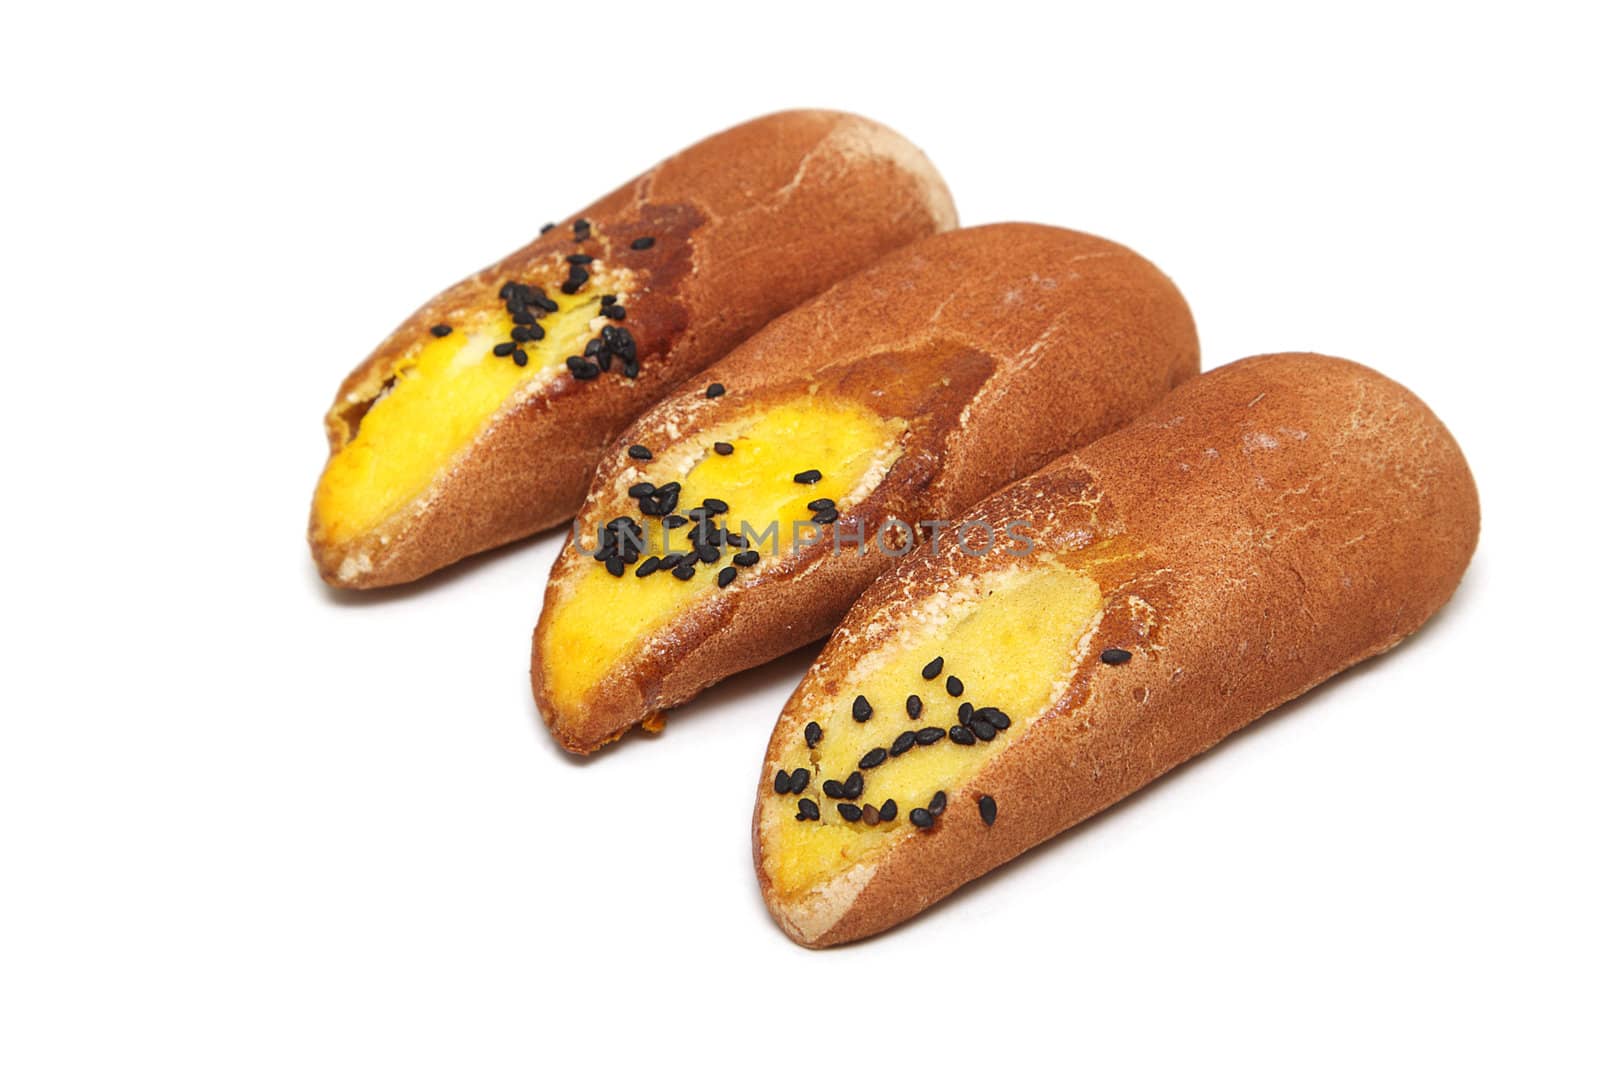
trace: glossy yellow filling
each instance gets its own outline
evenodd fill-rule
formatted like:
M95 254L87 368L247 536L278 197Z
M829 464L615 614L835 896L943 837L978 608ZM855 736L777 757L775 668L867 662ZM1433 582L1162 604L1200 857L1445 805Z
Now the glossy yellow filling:
M732 533L744 532L762 559L797 550L796 522L801 540L832 539L831 528L807 529L812 513L806 504L820 498L832 499L842 508L868 493L899 454L904 420L882 417L854 403L806 396L711 427L640 469L639 478L658 485L680 480L679 514L699 506L708 497L724 501L730 509L718 519ZM553 605L542 650L546 684L557 709L577 713L594 685L634 652L638 644L701 598L734 593L734 587L719 591L716 578L740 549L725 546L717 563L698 565L692 578L683 581L664 571L636 578L637 563L615 578L593 559L582 560L580 576ZM688 549L689 526L667 531L659 519L642 516L630 500L621 513L631 515L643 527L647 547L640 558ZM822 472L821 480L811 485L794 482L794 474L813 469ZM716 441L733 445L733 453L725 456L712 450ZM590 515L599 523L613 515ZM739 567L740 581L752 572Z
M560 307L539 320L547 336L520 346L528 357L526 367L491 352L495 345L509 341L514 323L502 307L484 314L442 338L429 337L396 365L390 386L361 417L354 438L332 457L316 490L314 507L323 535L336 543L366 533L422 493L526 383L579 352L598 329L590 326L600 307L599 292L566 296L556 290L549 295Z
M798 729L781 760L784 769L809 768L812 776L804 794L820 806L821 821L795 821L799 796L771 796L772 783L762 784L768 795L764 856L768 875L781 893L801 892L866 859L900 835L920 832L910 824L911 809L925 806L942 789L953 805L957 789L1009 746L1061 696L1082 638L1102 609L1102 592L1093 578L1055 563L1037 560L980 578L981 585L955 592L942 622L928 630L913 621L884 649L858 663L834 705L814 711L824 736L811 750ZM956 726L961 702L998 707L1012 722L989 741L960 746L947 738L908 751L862 773L865 791L852 804L880 809L892 797L899 811L891 823L847 822L822 790L824 780L845 781L869 749L890 747L902 731ZM856 722L851 712L856 694L864 695L875 710L867 723ZM944 670L932 680L923 680L922 667L942 655ZM905 706L911 693L922 698L921 718L911 720ZM945 685L952 674L963 682L963 695L950 696ZM998 818L1006 815L1002 796Z

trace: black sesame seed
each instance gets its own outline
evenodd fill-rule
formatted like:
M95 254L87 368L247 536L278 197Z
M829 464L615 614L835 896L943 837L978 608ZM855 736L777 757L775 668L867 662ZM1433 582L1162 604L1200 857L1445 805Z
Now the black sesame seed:
M936 657L922 668L922 677L926 680L931 680L936 677L942 672L944 665L944 660L941 655L940 657Z
M923 746L931 745L943 739L946 732L942 727L928 727L917 731L915 737L917 744Z
M1129 662L1132 658L1132 652L1119 648L1109 648L1102 651L1100 655L1101 661L1109 665L1120 665Z
M880 820L878 809L872 805L868 804L862 807L862 821L869 826L876 826Z
M635 572L636 576L642 578L647 577L654 573L662 567L662 561L660 557L652 556L643 560Z
M781 769L776 772L773 785L774 792L780 796L789 792L791 783L789 773L785 769Z
M993 740L997 733L996 728L987 720L980 718L974 718L970 724L971 731L979 739L986 742Z
M705 395L707 399L713 399L718 398L724 395L726 391L725 386L721 383L713 383L707 389Z
M959 677L952 675L947 678L946 685L946 690L949 695L955 697L961 696L964 691L964 685Z
M639 482L630 486L627 491L628 496L635 499L641 499L647 497L653 496L657 493L657 488L653 483L647 482Z
M694 576L695 568L693 562L686 562L673 569L672 573L674 577L685 581L690 579Z
M606 294L601 296L601 306L609 306L617 302L617 298L615 294Z
M813 521L819 524L830 524L837 521L839 514L836 509L828 509L823 511L818 512L813 515Z
M903 732L896 737L889 748L889 755L897 757L909 750L915 743L915 732L909 730Z
M724 501L719 498L704 498L702 505L710 514L725 514L729 509L729 505Z
M717 562L720 557L720 551L708 543L702 542L696 545L696 554L700 562L709 564Z
M671 529L676 529L686 525L691 521L686 517L681 515L669 514L662 520L664 528Z
M593 338L586 345L584 351L585 356L592 359L605 355L610 356L603 341L599 338Z
M972 730L962 724L949 728L948 735L950 740L959 745L970 745L975 743L975 736Z
M819 724L813 721L807 723L804 729L804 735L808 748L813 748L821 740L823 732Z
M810 511L818 511L833 510L837 508L834 500L827 498L819 498L809 502L806 506Z
M677 567L684 559L686 554L682 552L673 552L663 556L661 562L661 568L665 570L669 570Z
M441 338L449 335L453 329L450 325L441 323L435 325L430 328L430 332L434 337Z
M578 253L567 255L566 260L569 264L582 265L587 265L594 261L593 255Z
M512 359L515 365L522 367L528 366L528 355L523 349L519 348L512 352Z
M541 226L539 231L540 235L546 233L555 228L555 222L548 222Z
M653 458L653 454L651 450L645 446L637 444L628 446L627 453L631 458L638 460L649 460Z
M992 826L995 821L997 813L997 806L993 797L988 795L978 797L977 804L980 815L985 825Z
M893 821L897 817L898 811L898 807L896 801L892 798L885 801L879 808L879 815L880 821L887 822Z
M622 321L626 319L626 311L623 305L613 305L602 307L601 312L602 315L615 321Z
M813 484L821 480L822 476L821 472L816 469L810 469L797 473L793 477L794 482L802 484Z
M870 770L884 763L888 756L887 750L882 747L877 747L868 751L858 762L858 767L863 770Z
M844 781L843 786L845 797L852 800L860 797L864 788L864 778L858 770L850 774Z
M498 357L506 357L511 355L517 348L517 344L513 342L503 342L495 345L492 350L494 355Z
M626 565L623 559L617 557L613 557L606 560L605 565L608 572L615 577L621 577L624 572Z
M738 534L727 532L724 528L723 533L723 540L726 545L737 548L746 548L748 544L747 540L742 536Z
M969 725L971 721L974 709L972 703L964 701L958 708L958 720L961 725Z
M559 310L559 305L551 299L541 289L533 289L533 295L528 302L548 313L552 313Z
M590 380L598 377L601 372L599 367L592 363L579 357L568 357L566 364L573 377L580 380Z
M913 825L921 829L926 829L931 828L934 824L934 818L926 809L918 807L911 810L909 818Z
M590 235L591 225L588 219L580 218L575 221L573 226L575 238L580 241L585 239Z
M797 794L802 792L809 784L811 773L809 769L804 767L798 767L790 773L790 792Z
M798 812L796 817L797 821L814 820L820 819L820 810L815 801L810 798L801 798L798 805Z
M942 815L946 808L947 798L945 792L941 790L935 793L927 806L927 810L931 815L936 816Z
M719 455L726 456L733 454L734 449L732 444L727 442L715 442L712 449Z
M731 566L723 567L718 573L717 578L717 583L719 588L724 588L733 582L737 575L737 569Z
M607 348L625 363L637 361L637 349L635 339L629 330L624 327L607 326L602 327L601 336Z
M647 250L653 246L655 242L655 237L646 236L635 239L630 246L631 249L637 251Z
M856 805L851 803L839 803L837 806L838 814L848 822L855 822L860 820L862 816L862 809Z
M824 795L831 799L842 799L846 796L843 784L836 780L831 779L823 781L822 788Z
M589 279L589 272L582 267L574 265L570 269L568 278L561 284L561 290L564 294L571 295L576 293Z
M906 709L908 717L914 720L919 719L923 709L923 703L919 695L913 694L907 696L906 703Z
M998 730L1008 729L1011 724L1009 716L992 706L987 706L978 709L976 713L978 717L992 725Z
M732 558L733 563L741 567L747 567L755 564L759 559L759 553L753 549L736 553Z
M870 703L864 695L858 695L854 700L852 706L852 716L856 722L863 723L869 720L873 714L873 709Z

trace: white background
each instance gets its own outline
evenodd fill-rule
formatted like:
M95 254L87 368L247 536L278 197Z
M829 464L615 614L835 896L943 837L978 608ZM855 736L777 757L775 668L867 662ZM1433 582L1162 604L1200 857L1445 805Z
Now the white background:
M1597 704L1591 682L1596 285L1595 57L1582 6L1154 6L980 5L439 5L8 5L3 19L3 229L6 633L0 729L0 1060L7 1064L564 1063L594 1060L945 1061L1594 1061ZM320 587L302 541L306 510L324 450L319 418L342 374L419 301L685 144L747 117L797 104L853 109L898 127L942 167L966 223L1028 219L1092 230L1132 245L1173 275L1195 308L1208 367L1257 352L1310 348L1367 361L1418 391L1454 429L1477 473L1485 512L1481 548L1457 597L1424 632L886 937L823 954L792 947L765 916L750 865L748 827L758 761L776 710L807 664L803 653L716 688L652 740L631 739L590 762L564 757L543 732L526 689L527 644L556 540L548 535L392 594L335 596Z

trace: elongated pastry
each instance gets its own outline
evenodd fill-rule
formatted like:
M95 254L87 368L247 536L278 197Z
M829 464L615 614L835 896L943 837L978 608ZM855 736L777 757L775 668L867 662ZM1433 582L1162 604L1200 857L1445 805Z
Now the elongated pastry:
M964 517L976 527L1011 528L1032 543L1026 554L966 555L953 539L939 550L921 549L875 583L853 608L782 712L768 749L754 819L755 863L767 905L787 935L807 946L825 946L865 937L907 919L965 883L1124 797L1257 717L1415 631L1455 590L1477 542L1478 504L1471 473L1450 433L1413 394L1367 367L1318 355L1290 354L1244 359L1189 382L1135 422L987 498Z
M345 379L325 420L331 453L315 493L308 537L322 578L336 586L366 588L409 581L469 555L530 535L572 517L602 449L632 418L771 319L897 247L955 225L955 211L941 178L920 152L892 130L855 116L825 111L794 111L767 116L718 134L667 160L494 265L439 294L411 316Z
M826 635L872 578L961 509L1052 457L1125 423L1198 370L1198 346L1189 312L1178 290L1155 267L1126 248L1095 237L1043 225L1003 224L933 236L897 252L774 323L633 424L601 462L569 543L554 564L534 642L532 676L537 704L561 745L586 753L720 679Z

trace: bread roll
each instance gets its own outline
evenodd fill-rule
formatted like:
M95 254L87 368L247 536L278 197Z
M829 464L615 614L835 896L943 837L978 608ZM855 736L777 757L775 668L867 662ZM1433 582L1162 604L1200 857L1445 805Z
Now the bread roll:
M1198 370L1198 347L1190 314L1178 290L1154 266L1126 248L1100 238L1046 226L1006 223L933 236L899 251L775 322L630 426L601 462L571 538L554 565L534 643L532 673L535 697L555 737L571 751L587 752L688 699L711 683L826 635L873 578L946 520L1024 472L1125 423Z
M918 150L894 132L855 115L796 110L754 120L690 147L422 306L345 379L325 420L331 453L315 494L308 537L322 578L337 587L368 588L409 581L474 553L521 538L572 517L602 449L635 416L777 315L899 246L955 225L955 211L941 178Z
M784 932L803 945L824 946L866 937L913 916L960 886L1120 799L1258 717L1357 662L1387 650L1419 627L1452 595L1475 548L1479 516L1473 478L1450 432L1412 393L1365 366L1317 355L1291 354L1244 359L1182 386L1131 425L992 495L965 517L992 528L1023 521L1034 548L1024 556L964 554L953 540L938 551L921 548L872 585L850 612L781 713L765 759L754 821L755 861L765 901Z

